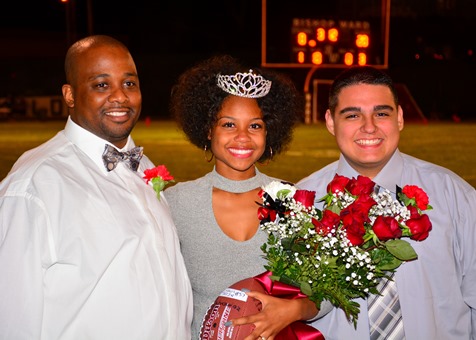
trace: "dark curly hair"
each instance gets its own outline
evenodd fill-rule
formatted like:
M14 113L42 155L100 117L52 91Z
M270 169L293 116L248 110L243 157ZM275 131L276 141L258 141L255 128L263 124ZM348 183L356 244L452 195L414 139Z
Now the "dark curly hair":
M172 89L170 108L171 112L191 143L202 149L206 146L210 150L210 141L207 137L210 131L217 121L217 116L225 99L231 95L217 86L217 74L230 75L240 72L249 72L250 68L247 68L238 62L238 60L228 55L216 55L195 65L184 72ZM256 99L263 114L263 119L266 125L267 132L265 152L258 161L263 162L285 150L291 141L294 128L303 109L303 101L292 80L283 74L263 69L253 68L254 74L261 74L265 79L273 81L270 91L266 96Z

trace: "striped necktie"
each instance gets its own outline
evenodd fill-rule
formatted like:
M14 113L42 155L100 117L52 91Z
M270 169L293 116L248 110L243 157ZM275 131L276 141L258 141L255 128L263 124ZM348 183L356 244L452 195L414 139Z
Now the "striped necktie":
M385 339L398 340L405 339L402 316L398 296L397 288L392 275L390 279L382 278L376 288L380 293L382 295L370 295L368 298L368 306L370 329L370 340Z

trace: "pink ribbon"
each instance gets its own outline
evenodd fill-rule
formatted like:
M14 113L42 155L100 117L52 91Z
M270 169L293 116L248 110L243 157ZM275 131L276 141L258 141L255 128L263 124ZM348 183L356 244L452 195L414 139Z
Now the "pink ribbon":
M303 298L308 296L301 292L299 288L276 281L272 281L269 276L273 274L269 271L268 271L254 277L264 288L269 295L284 298L290 299ZM323 334L318 330L302 321L295 321L282 330L275 338L275 340L325 340Z

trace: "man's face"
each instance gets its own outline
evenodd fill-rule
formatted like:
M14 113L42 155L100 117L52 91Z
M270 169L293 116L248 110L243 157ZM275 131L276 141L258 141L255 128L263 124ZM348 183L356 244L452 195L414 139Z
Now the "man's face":
M362 175L372 178L376 176L389 160L398 146L400 133L404 126L402 110L400 106L396 107L391 91L388 87L381 85L358 84L345 87L341 91L338 97L338 103L333 117L328 109L326 113L326 124L329 132L336 137L336 141L342 153L351 166Z
M141 109L141 95L138 76L133 59L127 51L121 48L108 46L100 46L83 52L76 60L73 72L72 84L63 85L63 94L67 104L71 109L71 117L73 121L87 130L121 148L126 144L128 137L139 117Z

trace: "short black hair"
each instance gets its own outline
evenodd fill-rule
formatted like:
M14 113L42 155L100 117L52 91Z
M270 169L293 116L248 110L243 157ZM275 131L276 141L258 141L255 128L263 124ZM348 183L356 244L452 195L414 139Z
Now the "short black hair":
M348 86L361 84L378 85L383 85L389 88L394 98L395 105L398 106L398 94L392 79L387 73L370 66L355 66L341 72L335 79L330 88L329 95L328 106L333 116L338 103L338 97L342 89Z

